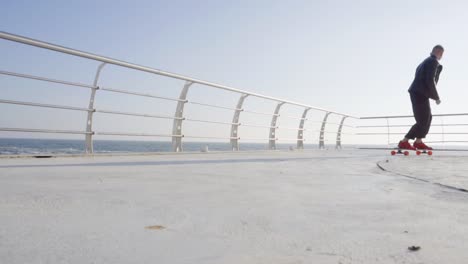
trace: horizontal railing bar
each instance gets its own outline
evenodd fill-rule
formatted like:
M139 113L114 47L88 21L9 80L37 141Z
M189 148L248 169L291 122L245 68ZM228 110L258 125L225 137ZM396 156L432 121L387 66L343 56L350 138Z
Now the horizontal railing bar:
M468 113L455 113L451 114L434 114L431 116L436 117L442 117L457 116L468 116Z
M385 125L370 125L368 126L358 126L355 128L379 128L396 127L408 127L413 125L387 125L389 126Z
M379 116L363 117L358 118L362 120L377 119L386 119L403 118L414 118L414 116L406 115L405 116L401 115L403 116Z
M17 73L4 71L0 71L0 74L13 76L23 78L38 80L48 82L62 84L70 86L82 87L85 88L96 89L97 87L90 85L79 83L71 82L60 80L47 78L31 75Z
M357 133L354 135L403 135L407 133L408 132L394 133L387 133L381 132L383 133ZM435 135L468 135L468 132L443 132L445 133L439 132L441 133L437 132L435 133L431 132L430 134Z
M293 138L277 138L277 141L306 141L305 139Z
M288 118L290 119L303 120L307 120L307 118L305 118L294 116L281 114L281 115L279 116Z
M121 115L135 116L153 118L168 119L172 119L183 120L183 118L168 116L159 115L143 114L139 113L125 112L109 110L96 109L95 112L100 113L112 114Z
M67 130L58 130L42 129L38 129L18 128L0 128L0 131L19 132L24 132L51 133L70 134L92 134L92 132L81 131Z
M231 139L239 139L239 137L218 137L202 136L196 136L184 135L184 138L192 138L209 139L226 139L224 140Z
M277 140L277 138L263 138L247 137L240 137L239 140Z
M357 135L354 133L342 132L339 134L346 135ZM338 134L338 132L336 131L328 131L330 132L325 132L325 134Z
M273 116L278 116L278 117L281 115L272 113L258 112L257 111L245 110L244 108L243 112L248 113L260 115Z
M277 129L279 127L274 127L266 125L258 125L254 124L240 123L241 126L251 127L266 128L273 128Z
M339 132L335 131L325 131L322 133L329 134L336 134ZM321 133L321 131L315 131L313 132L320 133Z
M396 127L406 127L414 125L412 124L410 125L387 125L389 126L385 125L377 125L361 126L356 126L356 128L379 128Z
M468 132L438 132L436 133L430 132L430 134L445 135L468 135Z
M182 101L180 102L186 101L180 99L167 97L159 96L151 94L145 93L132 92L132 91L117 89L104 87L100 87L99 89L105 91L118 93L134 95L138 96L155 98L160 99L174 101Z
M318 124L323 124L321 123L336 125L341 125L340 123L332 122L315 121L312 121L308 122L309 124L313 123ZM343 128L344 127L356 128L356 126L349 125L343 124Z
M240 123L224 122L216 121L202 120L196 119L186 118L183 120L188 121L194 122L209 123L216 124L233 125L240 125Z
M343 125L343 127L353 128L357 128L358 127L347 125ZM306 126L309 128L313 128L313 126ZM329 127L326 129L331 129ZM336 127L331 127L334 128L338 128Z
M325 130L324 133L327 134L337 134L340 132L336 131L329 131ZM341 132L341 134L346 135L356 135L355 133ZM320 133L323 131L319 130L311 131L309 129L309 132L314 133Z
M276 128L280 129L289 130L304 131L306 131L308 130L304 128L290 127L279 126Z
M354 135L400 135L405 134L407 133L357 133ZM433 134L432 132L431 134Z
M67 110L84 111L88 112L95 111L92 109L82 108L58 105L46 104L29 102L19 101L8 100L4 100L0 99L0 103L7 104L12 104L30 106L48 108L63 109Z
M414 118L414 116L412 115L403 115L401 116L381 116L365 117L361 117L358 119L364 119L362 120L369 119L386 119L405 118ZM431 116L436 117L440 117L459 116L468 116L468 113L455 113L451 114L434 114Z
M174 135L156 134L138 133L134 133L116 132L94 132L94 135L101 135L120 136L134 136L153 137L184 137L181 135Z
M445 141L424 141L424 143L431 144L437 144L454 143L468 143L468 141L462 141L452 140L449 140ZM387 145L396 145L400 142L392 142Z
M0 38L21 43L38 47L55 51L89 59L119 66L142 71L168 77L186 81L208 86L233 92L244 94L251 96L298 106L325 112L327 112L343 116L347 116L353 118L358 118L353 116L316 107L292 101L277 98L256 93L249 92L227 86L209 82L164 71L123 61L110 58L65 47L29 38L0 31Z
M390 126L384 125L366 126L358 126L355 128L379 128L396 127L410 127L414 125L412 124L408 124L410 125L388 125ZM431 124L431 126L441 126L439 127L448 126L468 126L468 124Z
M326 130L317 130L313 132L317 132L332 133L338 133L338 131L329 131L325 129Z
M243 111L243 109L239 109L230 107L226 107L215 105L214 105L203 103L196 102L192 101L188 101L187 103L197 105L210 107L222 109L231 110L239 111Z
M394 146L398 144L398 142L394 142L396 143L389 143L386 148L381 146L383 145L371 147L372 146L368 145L365 147L358 147L360 146L355 147L355 149L362 150L394 150L398 148ZM464 148L459 148L459 146L455 146L451 145L450 148L441 148L446 146L438 146L432 150L435 151L440 151L447 152L445 151L456 152L467 152L468 150L468 149ZM441 144L446 142L444 142L425 142L427 143L436 144ZM458 143L456 142L447 142L448 143ZM465 142L458 142L461 143L467 143ZM465 147L467 146L462 146ZM452 148L455 147L457 148Z
M468 143L468 141L454 141L448 140L446 141L425 141L425 143L432 143L430 144L435 143Z

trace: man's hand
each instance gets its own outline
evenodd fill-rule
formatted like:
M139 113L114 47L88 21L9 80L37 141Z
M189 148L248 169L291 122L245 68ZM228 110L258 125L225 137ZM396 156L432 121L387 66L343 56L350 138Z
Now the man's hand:
M436 100L436 104L439 105L441 102L440 98L439 100Z

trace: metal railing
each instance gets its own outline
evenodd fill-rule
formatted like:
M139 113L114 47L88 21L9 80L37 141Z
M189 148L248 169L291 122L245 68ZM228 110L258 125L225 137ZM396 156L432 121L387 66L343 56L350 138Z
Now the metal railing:
M291 141L296 141L298 150L304 148L307 115L309 111L316 111L324 113L318 140L319 148L325 148L325 134L331 132L326 130L326 124L333 124L338 126L337 130L330 133L336 134L336 148L341 148L341 140L343 127L351 127L344 124L346 118L359 119L354 116L284 99L264 95L177 74L85 52L33 39L4 32L0 32L0 38L6 40L50 50L95 61L100 62L96 70L93 84L85 84L1 70L0 74L39 81L60 84L68 86L90 89L89 103L87 108L50 104L0 99L0 104L9 104L87 112L85 131L41 129L0 127L0 131L81 134L85 136L85 153L93 153L93 135L168 137L172 139L172 151L177 152L183 151L182 142L183 138L216 139L229 140L233 151L238 151L240 138L238 130L240 126L267 128L269 133L266 138L259 138L255 140L267 140L269 144L269 149L276 149L276 142L281 139L276 137L278 129L297 130L297 138L284 138L280 140ZM99 85L101 71L107 65L113 65L175 79L185 82L178 98L172 98L154 94L142 93L126 90L112 88ZM93 118L96 113L115 115L121 115L173 120L172 134L156 134L94 131L93 126ZM174 116L155 114L127 112L113 109L101 109L96 107L95 98L98 91L145 97L176 102L175 112ZM224 106L192 101L187 98L187 94L192 84L196 84L239 94L236 106ZM184 117L184 107L188 104L203 106L233 111L232 122L225 122ZM229 136L224 137L204 136L194 136L184 135L182 129L183 122L198 122L231 126ZM302 116L283 116L289 119L299 120L298 128L290 127L283 127L278 125L281 109L285 105L291 105L303 108ZM243 109L244 101L249 97L254 97L269 101L276 102L276 107L272 113L268 113ZM271 116L270 125L240 123L240 116L242 112L267 116ZM328 118L332 115L342 118L339 123L328 122ZM256 139L245 137L246 140Z
M376 116L360 117L361 124L356 126L357 131L354 135L361 136L369 136L386 137L388 146L396 146L398 142L408 131L414 123L414 115L396 115L394 116ZM468 143L468 131L458 131L453 128L468 127L468 113L450 113L448 114L432 114L433 120L431 125L432 129L428 135L427 143L439 144L454 143ZM363 121L384 121L384 124L362 124ZM444 123L445 118L454 118L460 123ZM403 120L409 120L408 124L402 124ZM440 137L440 140L434 140L434 137ZM398 120L396 124L391 123L394 120ZM464 116L467 120L460 121ZM458 137L463 136L462 140ZM456 135L458 138L454 138Z

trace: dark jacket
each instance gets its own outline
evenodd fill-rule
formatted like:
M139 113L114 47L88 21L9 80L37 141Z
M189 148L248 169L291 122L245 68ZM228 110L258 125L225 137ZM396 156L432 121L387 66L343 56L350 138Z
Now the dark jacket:
M426 59L418 66L416 71L415 78L408 91L413 94L419 95L436 100L439 100L439 96L436 88L439 78L439 76L443 68L439 63L435 56L432 55Z

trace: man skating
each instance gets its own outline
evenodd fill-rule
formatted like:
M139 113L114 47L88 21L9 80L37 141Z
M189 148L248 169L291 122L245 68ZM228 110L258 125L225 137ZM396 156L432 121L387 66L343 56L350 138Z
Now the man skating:
M417 149L424 150L432 150L432 148L425 145L422 140L425 138L429 131L432 119L431 109L429 99L435 100L438 106L441 102L436 88L439 78L439 76L443 68L439 63L444 53L444 49L441 45L437 45L432 50L431 55L418 66L416 71L415 78L408 91L410 95L414 115L416 122L405 136L399 143L398 147L401 149L408 149L413 150ZM416 139L412 147L408 140L413 140Z

